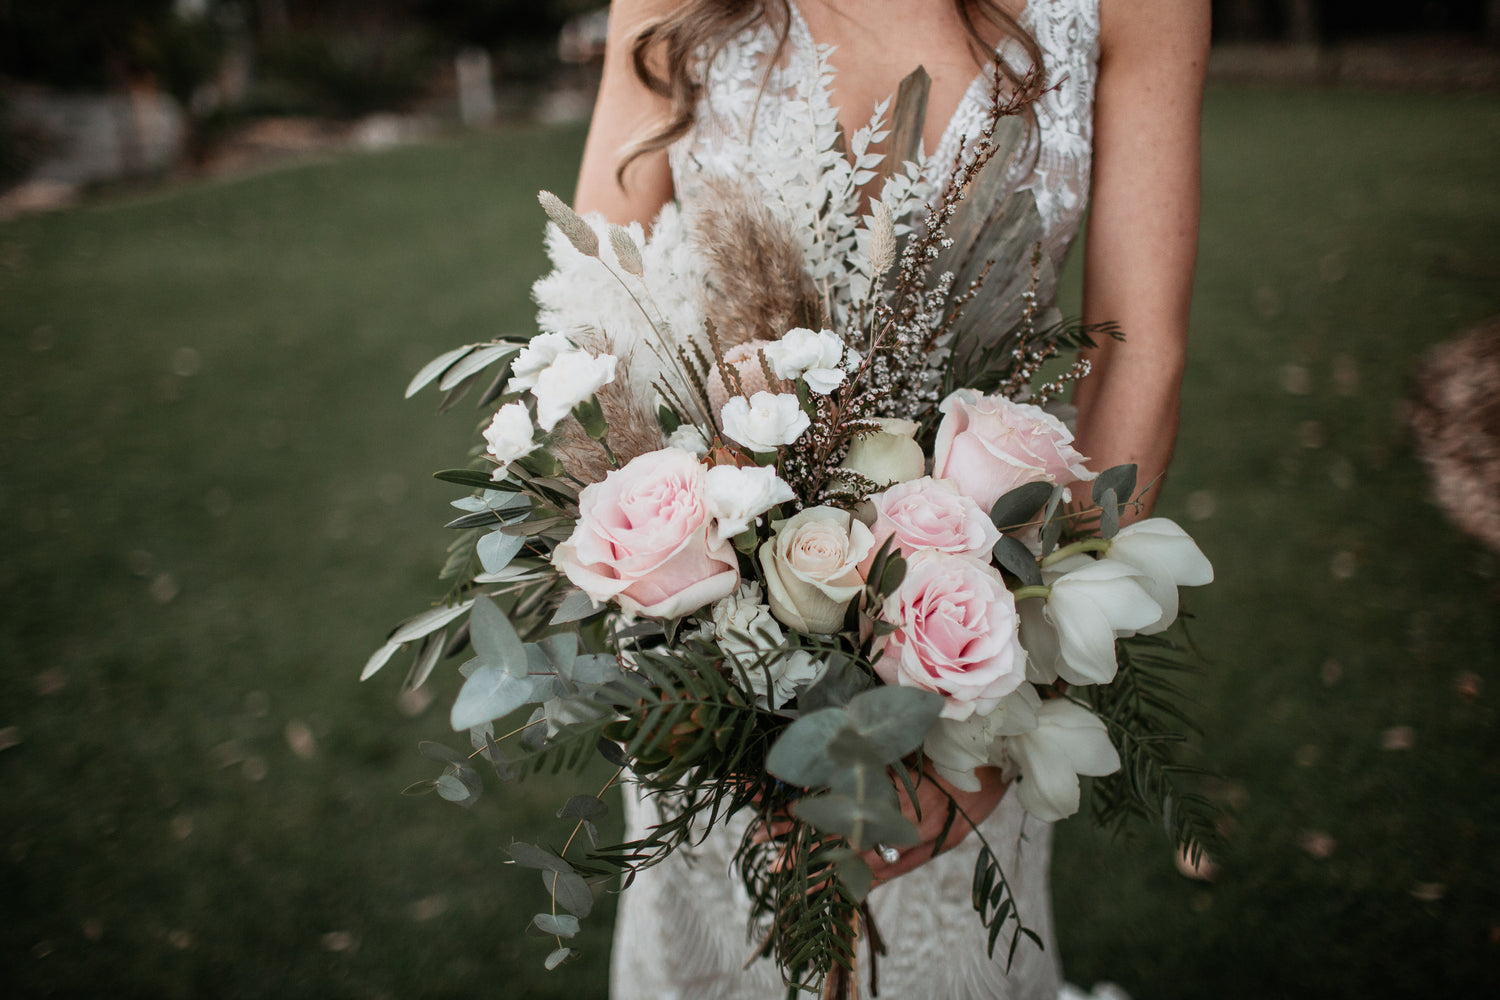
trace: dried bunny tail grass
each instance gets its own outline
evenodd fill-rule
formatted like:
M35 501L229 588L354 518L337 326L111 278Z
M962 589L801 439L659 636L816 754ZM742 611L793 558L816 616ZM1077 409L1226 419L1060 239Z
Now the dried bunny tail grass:
M819 327L821 314L815 287L805 271L802 251L789 227L771 214L762 199L751 196L737 181L711 181L712 194L701 201L706 207L698 211L695 239L710 268L703 305L706 318L712 323L725 351L753 339L777 339L791 327Z
M640 249L627 229L615 224L610 224L608 231L610 243L621 268L628 273L640 277L645 273Z
M538 201L548 216L559 228L575 248L581 253L590 257L599 257L599 242L596 232L576 212L553 193L543 190L538 193Z
M894 263L896 258L896 239L891 209L882 201L875 201L872 207L872 215L869 227L870 237L870 248L869 253L872 270L872 278L877 279L884 276Z

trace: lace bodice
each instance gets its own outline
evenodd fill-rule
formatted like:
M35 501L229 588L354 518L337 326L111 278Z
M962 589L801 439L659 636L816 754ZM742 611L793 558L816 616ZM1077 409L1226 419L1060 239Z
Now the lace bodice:
M804 239L809 275L845 267L838 255L854 245L856 219L828 219L819 209L869 181L868 134L849 137L849 155L833 154L838 126L826 49L818 47L794 5L787 46L777 61L775 33L765 24L747 28L722 49L705 71L705 95L692 131L668 151L679 205L657 221L654 242L669 242L699 200L711 197L713 178L755 183L788 220L818 218L836 231ZM980 839L974 836L912 873L876 889L870 897L875 919L891 951L879 962L881 996L906 1000L982 1000L1057 997L1060 979L1053 941L1048 883L1051 828L1023 812L1012 790L980 828L1006 870L1022 920L1046 942L1043 948L1023 939L1008 970L1003 943L991 959L982 926L970 906L970 884ZM743 830L743 819L729 823L695 848L641 874L622 900L617 925L610 994L616 1000L769 1000L785 996L775 965L763 960L741 969L754 947L747 934L748 898L727 863ZM1028 155L1015 158L1011 183L1032 193L1042 222L1042 245L1058 267L1081 222L1089 183L1093 97L1098 55L1098 0L1030 0L1020 20L1040 46L1050 90L1038 101ZM989 77L978 76L959 104L937 147L883 195L910 209L923 203L942 182L963 138L977 134L986 117ZM627 837L642 837L657 817L654 807L626 790ZM1014 65L1024 54L1013 43L1004 52Z
M787 44L775 64L777 40L772 27L759 23L728 42L706 69L706 84L695 127L669 151L678 200L690 206L708 175L756 179L772 194L796 187L797 171L810 163L804 152L824 149L825 134L836 127L838 109L832 103L827 47L816 44L794 3ZM1032 34L1042 52L1047 90L1035 105L1036 121L1027 156L1019 157L1010 183L1032 191L1044 226L1044 249L1059 268L1083 216L1090 180L1093 104L1099 52L1097 0L1029 0L1018 21ZM929 151L921 166L921 177L932 187L942 182L961 142L977 135L987 116L988 74L977 74L946 127L936 149ZM1010 64L1025 70L1025 50L1009 41L1000 50Z

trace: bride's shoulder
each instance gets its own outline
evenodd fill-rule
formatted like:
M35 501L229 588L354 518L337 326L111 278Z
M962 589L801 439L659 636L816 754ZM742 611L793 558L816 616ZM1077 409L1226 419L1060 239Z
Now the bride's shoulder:
M1161 58L1196 53L1206 57L1210 23L1210 0L1097 0L1101 59Z

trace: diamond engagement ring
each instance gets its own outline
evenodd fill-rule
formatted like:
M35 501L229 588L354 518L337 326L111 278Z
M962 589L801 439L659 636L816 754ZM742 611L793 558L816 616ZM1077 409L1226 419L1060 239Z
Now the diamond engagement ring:
M877 853L883 862L887 864L895 864L900 858L900 852L897 848L881 843L877 843L874 848Z

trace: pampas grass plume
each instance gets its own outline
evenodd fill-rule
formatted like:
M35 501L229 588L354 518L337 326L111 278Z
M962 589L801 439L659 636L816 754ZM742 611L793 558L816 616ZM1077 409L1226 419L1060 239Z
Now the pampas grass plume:
M643 263L640 249L628 231L622 226L611 224L608 231L611 246L622 269L629 273L638 277L643 276Z

